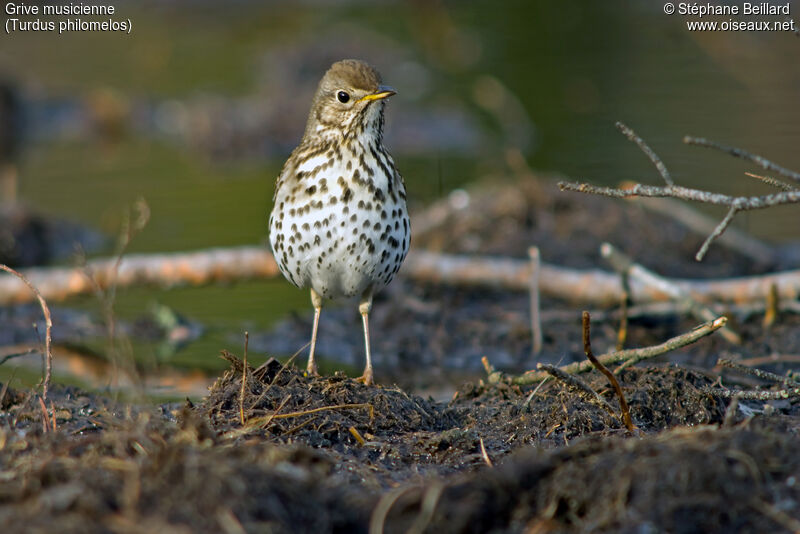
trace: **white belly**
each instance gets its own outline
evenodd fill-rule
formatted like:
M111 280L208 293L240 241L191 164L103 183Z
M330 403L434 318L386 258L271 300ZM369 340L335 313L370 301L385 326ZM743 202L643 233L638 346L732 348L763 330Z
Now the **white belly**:
M410 239L409 221L404 198L400 195L386 193L387 178L376 173L372 180L373 188L353 180L353 173L338 161L324 169L293 184L286 182L279 188L270 220L270 240L276 260L283 274L295 285L302 288L312 288L324 298L348 297L362 294L369 288L375 293L390 282L406 255ZM300 169L312 169L321 162L331 161L326 155L319 158L313 158Z

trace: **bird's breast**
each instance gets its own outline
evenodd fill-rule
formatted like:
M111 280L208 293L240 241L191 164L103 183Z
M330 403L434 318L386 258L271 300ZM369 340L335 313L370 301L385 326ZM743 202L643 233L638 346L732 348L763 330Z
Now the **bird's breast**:
M410 239L410 230L404 191L390 158L380 150L359 144L353 147L344 146L319 153L310 153L296 164L290 175L281 177L270 222L270 239L276 259L284 275L298 287L310 287L326 298L357 295L371 286L375 291L388 284L405 257Z

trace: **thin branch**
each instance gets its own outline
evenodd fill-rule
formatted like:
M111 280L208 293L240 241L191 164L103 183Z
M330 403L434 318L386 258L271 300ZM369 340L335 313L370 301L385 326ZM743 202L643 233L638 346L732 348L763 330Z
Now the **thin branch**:
M663 293L672 299L689 303L692 315L699 320L704 321L714 320L718 314L711 309L697 301L690 292L686 291L669 280L651 271L640 264L636 263L629 257L605 241L600 248L601 255L620 274ZM728 341L734 344L741 344L741 337L727 325L720 333Z
M729 427L733 427L735 420L739 407L739 401L741 397L736 395L731 398L731 401L726 409L726 411L721 426L722 428Z
M756 368L746 366L728 359L722 358L717 359L717 365L735 370L748 375L754 376L761 379L782 384L785 386L793 388L800 388L800 383L789 377L783 376L767 371Z
M17 352L4 355L0 359L0 366L11 360L20 357L26 356L37 352L35 348L31 348L26 351L22 352Z
M490 458L487 451L482 437L479 439L481 454L484 461L489 468L494 467L493 463Z
M539 363L536 368L552 376L554 378L573 388L583 392L595 400L613 417L617 417L613 407L601 396L584 381L577 376L564 371L563 369L550 364Z
M532 335L532 352L535 357L542 351L543 339L541 324L540 311L539 281L541 264L539 248L534 246L529 248L528 252L531 263L530 288L531 329Z
M249 339L249 332L245 331L244 351L242 367L242 373L240 394L239 403L239 409L240 421L243 426L245 425L245 420L244 403L247 379L247 372L248 366L247 362Z
M759 175L745 171L745 175L759 180L770 186L780 189L784 191L794 191L798 190L798 188L790 184L783 182L772 177Z
M765 300L765 311L763 321L763 325L765 329L769 329L774 324L778 317L780 312L780 300L778 294L777 286L773 284L770 289Z
M727 317L719 317L713 321L702 324L688 332L672 338L663 343L648 347L618 351L599 356L598 360L606 366L629 361L635 363L652 358L690 344L716 331L727 323ZM546 378L549 374L534 371L530 371L519 376L510 378L512 383L518 385L524 385L536 383ZM587 372L594 368L590 361L574 362L558 369L568 374L577 374Z
M573 191L600 195L614 198L653 197L659 198L668 197L722 206L735 207L740 211L763 209L775 206L796 203L800 202L800 191L787 191L767 195L746 197L738 197L680 186L653 186L641 184L636 184L629 188L624 189L596 186L586 183L570 181L561 181L557 184L562 191Z
M787 169L772 162L761 156L753 154L749 152L739 148L727 146L704 138L689 136L685 136L683 142L687 144L711 148L725 152L731 155L751 162L766 170L775 172L785 177L800 181L800 173Z
M656 153L649 147L644 140L640 137L629 127L621 122L614 123L618 130L630 140L637 144L637 146L641 149L654 165L668 186L673 186L674 182L671 177L670 174L665 165Z
M10 267L0 263L0 269L7 272L21 280L34 294L39 302L41 308L45 319L46 328L45 337L45 355L46 359L45 368L45 374L42 385L42 397L46 400L51 378L52 366L51 336L52 322L49 308L45 300L39 291L24 275Z
M603 373L611 384L618 398L624 423L629 432L634 432L635 428L632 422L628 405L621 387L615 376L603 365L598 360L594 355L591 348L590 329L590 315L588 311L583 311L582 316L582 335L585 354L592 364L602 373Z
M800 396L800 388L791 388L774 391L756 390L739 390L710 387L705 387L700 389L705 393L724 398L730 398L737 397L743 400L775 400L786 399Z
M700 235L705 236L714 231L718 224L715 219L699 211L689 204L677 199L669 198L637 198L632 200L646 209L675 220L690 230ZM769 264L774 261L776 254L774 248L760 240L738 229L730 227L717 239L717 243L741 254L760 264Z
M732 221L738 210L735 206L732 206L721 222L717 225L709 236L708 236L695 256L696 261L701 262L707 252L709 247L712 242L723 234Z
M620 308L620 322L617 337L616 350L619 351L623 350L627 340L629 316L629 304L630 296L629 291L624 290L621 297ZM623 286L627 285L625 280L623 282Z

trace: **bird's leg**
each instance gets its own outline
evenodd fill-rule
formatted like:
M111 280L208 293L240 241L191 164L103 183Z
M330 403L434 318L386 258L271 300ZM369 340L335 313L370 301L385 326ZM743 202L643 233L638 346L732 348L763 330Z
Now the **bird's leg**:
M373 378L373 370L371 360L371 356L369 334L369 328L368 324L369 320L368 316L372 305L372 290L368 289L362 296L359 306L359 310L362 316L365 343L366 359L366 364L363 375L357 380L367 385L371 385L374 383Z
M307 368L307 373L314 376L318 375L317 368L314 357L318 330L318 326L322 305L322 297L313 290L315 289L311 289L310 292L312 304L314 308L314 316L309 358Z

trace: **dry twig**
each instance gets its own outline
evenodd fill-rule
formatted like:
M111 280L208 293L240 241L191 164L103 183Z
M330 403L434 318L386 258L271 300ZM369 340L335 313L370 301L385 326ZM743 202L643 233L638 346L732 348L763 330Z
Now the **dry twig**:
M634 140L654 163L668 185L664 187L636 184L627 189L594 186L587 183L562 181L558 184L561 191L575 191L619 198L642 197L670 197L729 207L728 213L709 235L694 258L701 262L711 243L723 233L738 212L743 211L761 209L786 204L800 203L800 190L790 190L768 195L748 197L737 197L674 185L666 168L658 157L631 129L621 123L617 123L618 128L630 139ZM717 149L752 162L766 169L800 182L800 174L780 166L764 158L734 147L729 147L701 138L686 136L683 141L688 144L693 144Z
M636 144L641 149L654 165L668 186L673 186L674 182L671 177L669 172L664 164L657 154L646 144L643 139L634 132L631 128L619 121L614 124L620 132Z
M687 144L711 148L722 151L736 157L749 161L766 170L774 172L782 176L798 181L800 181L800 173L780 166L761 156L753 154L745 150L739 148L727 146L704 138L689 136L685 136L682 141Z
M630 258L609 243L602 243L600 251L603 258L607 260L612 267L622 275L635 280L658 291L662 292L670 298L679 301L684 301L690 304L690 311L695 318L702 321L711 321L718 315L713 310L701 304L689 293L667 279L651 271L640 264L636 263ZM725 326L720 332L726 340L737 345L741 343L741 337L729 327Z
M713 232L718 224L716 220L682 201L672 198L646 198L638 197L631 200L646 209L677 221L688 229L702 236L706 236ZM775 260L776 254L775 249L762 241L746 233L735 228L729 228L716 240L719 244L747 257L760 264L770 264ZM626 185L620 186L625 189Z
M745 171L744 175L760 180L766 184L781 190L788 191L798 190L798 188L790 184L783 182L772 177L759 175Z
M363 447L366 443L364 439L358 431L354 426L350 426L348 429L349 433L355 438L359 445Z
M530 286L531 331L532 333L532 352L535 357L542 351L543 339L541 324L540 311L539 281L541 263L540 256L540 252L538 247L530 247L528 253L531 263Z
M630 365L649 359L692 343L714 332L726 324L727 320L725 317L719 317L713 321L702 324L690 331L670 339L663 343L648 347L618 351L599 356L598 360L606 366L623 362L631 362ZM539 382L547 377L547 373L530 371L510 379L511 384L525 385ZM592 362L587 361L571 363L558 369L562 372L568 374L577 374L587 372L593 368Z
M564 371L564 369L548 364L539 363L536 368L550 375L568 386L585 393L590 397L597 401L612 417L617 418L616 414L612 406L601 396L584 381L577 376Z
M582 312L582 335L585 354L590 361L600 372L604 374L611 384L618 398L624 423L629 432L634 432L635 428L632 422L628 405L621 387L615 376L603 365L598 360L594 355L591 348L590 329L590 315L588 311Z
M247 362L249 338L249 332L245 331L244 351L242 369L241 390L240 388L239 408L240 422L244 427L245 423L244 401L247 381L247 372L248 366Z
M762 400L760 401L786 399L800 396L800 387L796 388L788 388L775 391L761 390L739 390L711 387L705 387L700 390L708 394L724 398L730 398L737 397L742 400Z
M793 388L800 388L800 383L789 377L780 375L767 371L753 367L749 367L725 358L719 358L717 361L717 365L735 370L748 375L754 376L761 379L781 384Z
M0 263L0 270L5 271L19 279L35 296L38 300L44 316L46 328L45 333L45 374L42 384L42 397L46 400L51 378L52 368L51 334L52 324L51 316L49 308L45 300L40 292L24 275L10 267Z
M780 305L777 287L773 284L767 294L765 308L765 312L763 320L763 325L765 329L769 329L776 321L780 310Z
M629 302L630 298L629 293L626 289L622 294L620 305L620 322L617 337L616 350L619 351L623 350L627 339L629 315Z
M482 457L484 461L487 465L489 467L494 467L493 463L489 456L487 451L482 437L479 440L480 448Z

